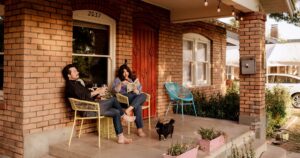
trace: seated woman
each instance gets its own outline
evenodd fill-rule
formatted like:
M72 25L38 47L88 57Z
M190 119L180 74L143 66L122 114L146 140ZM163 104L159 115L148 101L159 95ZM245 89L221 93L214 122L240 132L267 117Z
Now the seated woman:
M136 117L135 123L137 128L138 136L142 137L146 136L143 130L142 110L142 107L141 107L144 103L146 99L146 95L142 93L141 92L141 85L135 86L133 87L132 91L128 91L127 86L128 84L133 83L131 76L132 78L132 73L130 69L127 65L127 61L125 61L125 64L121 65L118 71L118 73L116 79L115 79L112 87L114 92L120 93L128 97L130 106L125 110L125 113L128 114L133 110L134 114Z
M98 95L102 96L105 95L107 88L97 88L96 90L92 90L92 91L85 87L83 82L84 81L79 78L79 73L76 67L72 64L68 64L70 65L65 66L63 70L62 71L63 76L66 81L65 93L67 98L74 98L82 100L92 101L96 101L92 98ZM118 137L118 143L123 144L127 144L132 142L132 139L128 139L123 135L123 131L121 123L121 118L125 119L127 121L132 122L136 119L134 117L126 115L117 100L114 97L106 100L101 100L99 101L100 105L100 114L105 116L112 117L115 130L116 133ZM90 114L85 114L88 115Z

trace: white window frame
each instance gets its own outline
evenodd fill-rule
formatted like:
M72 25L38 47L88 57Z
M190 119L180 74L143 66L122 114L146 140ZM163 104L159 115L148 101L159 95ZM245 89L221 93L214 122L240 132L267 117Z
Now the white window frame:
M226 66L226 79L230 80L234 80L234 74L235 76L234 71L234 67L232 66Z
M187 34L183 34L183 41L192 41L193 43L192 54L193 52L192 59L193 57L191 72L191 77L192 81L191 83L189 82L183 83L184 86L191 86L189 87L196 86L207 86L211 85L211 41L207 38L199 34L193 33L185 33ZM195 53L197 49L197 43L202 43L207 46L206 51L207 61L204 62L207 64L206 71L206 82L204 83L197 83L196 75L195 74L198 68L197 66L197 62L195 59ZM183 72L184 71L184 67L182 67Z
M77 54L73 52L71 56L79 56L98 57L105 57L108 59L107 68L108 68L107 75L107 80L109 85L113 79L115 75L115 71L114 71L116 67L115 59L116 53L116 24L115 20L104 14L100 12L92 10L75 10L77 11L73 11L73 20L88 22L92 23L105 25L109 26L109 55L105 55L87 54Z

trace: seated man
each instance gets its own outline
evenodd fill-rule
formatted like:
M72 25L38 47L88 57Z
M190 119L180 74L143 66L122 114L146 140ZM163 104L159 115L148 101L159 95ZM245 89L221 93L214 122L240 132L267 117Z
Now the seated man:
M105 95L107 88L98 88L95 90L91 91L82 84L79 78L79 73L76 68L73 64L68 64L70 65L65 66L63 70L62 71L63 76L66 81L66 90L65 88L66 97L79 99L81 100L94 101L93 97L98 96L96 95L101 96ZM132 142L132 139L128 139L123 135L123 131L121 123L121 118L122 118L127 121L132 122L135 120L135 117L129 116L124 113L121 106L120 105L114 97L106 100L101 100L99 101L100 105L100 114L105 116L112 117L113 117L113 122L116 134L117 134L118 138L118 143L123 144L127 144Z

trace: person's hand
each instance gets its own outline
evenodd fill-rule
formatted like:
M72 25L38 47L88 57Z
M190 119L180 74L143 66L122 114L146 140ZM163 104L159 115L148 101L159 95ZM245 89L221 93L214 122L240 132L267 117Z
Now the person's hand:
M133 92L137 94L139 94L139 91L135 85L133 91Z
M106 93L108 88L106 87L101 87L96 89L97 93L101 96L104 96Z
M129 81L125 80L121 82L123 84L121 85L126 85L130 83Z

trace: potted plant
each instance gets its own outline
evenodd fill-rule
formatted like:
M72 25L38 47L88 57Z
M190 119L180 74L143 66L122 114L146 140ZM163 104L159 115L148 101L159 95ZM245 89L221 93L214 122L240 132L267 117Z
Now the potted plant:
M177 143L175 144L170 144L172 145L168 148L167 153L163 154L163 158L197 158L198 148L199 147L197 144L197 146L185 143Z
M219 131L212 128L204 128L200 127L199 131L198 129L198 134L202 137L199 139L199 143L201 150L202 150L206 152L210 152L218 148L224 144L225 142L225 137L224 139L225 133L220 131Z

